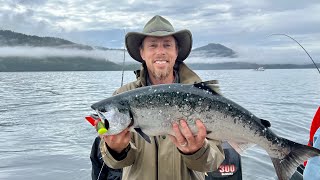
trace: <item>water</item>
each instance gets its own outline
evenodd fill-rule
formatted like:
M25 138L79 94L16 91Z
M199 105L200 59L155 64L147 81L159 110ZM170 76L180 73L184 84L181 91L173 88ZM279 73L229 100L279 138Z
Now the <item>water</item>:
M86 180L90 179L91 165L89 155L96 132L83 118L93 112L90 108L91 104L110 96L121 83L121 71L109 72L5 72L0 73L0 179L16 180L21 179L45 180L68 179L81 179ZM196 71L203 80L219 79L222 92L225 96L246 108L259 117L271 121L274 133L300 143L306 144L308 139L308 130L315 111L320 104L320 77L315 69L287 70L269 70L264 71L236 70ZM242 157L244 179L274 179L275 175L274 169L270 159L264 150L256 146L246 151ZM124 82L133 81L135 77L132 72L125 72Z

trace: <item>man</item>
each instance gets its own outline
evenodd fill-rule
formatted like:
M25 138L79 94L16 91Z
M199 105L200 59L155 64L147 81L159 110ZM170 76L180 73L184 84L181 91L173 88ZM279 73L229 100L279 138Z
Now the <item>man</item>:
M194 137L185 120L180 120L180 124L173 124L172 126L175 136L170 135L153 138L151 144L147 142L137 134L129 132L127 129L117 135L107 136L103 136L100 145L100 149L103 160L107 166L116 169L123 169L122 179L163 179L167 180L172 179L178 180L199 179L204 179L204 173L210 171L216 170L224 159L224 155L220 141L206 139L206 129L201 120L196 120L196 125L198 129L198 134ZM190 53L192 46L192 36L190 30L175 31L171 23L164 18L157 15L147 22L142 33L136 32L129 32L126 36L125 42L128 51L132 58L142 63L142 69L136 72L137 80L121 87L113 94L116 94L144 86L160 84L180 83L191 84L201 82L201 79L183 63Z

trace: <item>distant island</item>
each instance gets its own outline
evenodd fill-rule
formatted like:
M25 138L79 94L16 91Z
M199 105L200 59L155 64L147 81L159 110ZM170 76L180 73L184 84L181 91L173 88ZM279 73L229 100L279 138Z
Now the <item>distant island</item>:
M220 57L235 58L238 56L236 52L233 50L227 47L220 44L210 43L209 44L198 48L193 49L191 54L190 57L194 56L199 57Z
M0 72L40 71L118 71L123 69L126 70L135 70L140 68L140 63L127 63L123 68L121 64L114 63L107 57L103 58L93 57L85 57L75 54L70 57L54 56L49 56L41 58L26 56L0 56ZM67 50L81 50L90 51L94 50L111 51L115 53L123 53L123 49L115 49L103 47L78 44L64 39L53 37L43 37L27 35L7 30L0 30L0 48L9 47L31 47L35 48L39 47L60 49ZM260 64L241 62L211 63L190 63L186 62L192 69L197 70L231 69L255 69L262 66L266 69L286 69L309 68L314 68L313 64L302 65L288 64ZM211 43L209 44L192 50L190 57L205 57L230 58L230 59L238 57L238 54L233 50L220 44Z

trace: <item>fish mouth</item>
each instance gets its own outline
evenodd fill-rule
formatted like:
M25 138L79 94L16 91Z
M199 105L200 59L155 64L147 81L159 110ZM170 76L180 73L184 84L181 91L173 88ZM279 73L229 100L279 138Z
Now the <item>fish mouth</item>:
M129 127L133 126L134 122L133 114L131 110L129 110L129 116L131 120L130 124L127 126Z
M112 108L108 110L106 109L101 110L103 111L97 110L95 111L103 123L104 124L104 128L108 131L104 134L108 135L112 135L120 133L120 132L126 128L129 128L134 125L134 116L131 110L129 109L126 110L126 112L118 111L115 112ZM116 119L118 120L113 120Z
M99 111L97 109L96 112L101 120L103 122L106 129L109 130L110 126L108 119Z

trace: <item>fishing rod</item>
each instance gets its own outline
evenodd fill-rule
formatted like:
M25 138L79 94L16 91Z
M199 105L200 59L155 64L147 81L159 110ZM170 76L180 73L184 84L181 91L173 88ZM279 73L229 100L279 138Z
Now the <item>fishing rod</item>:
M122 73L121 86L119 87L123 86L124 73L125 59L125 55L126 47L125 49L125 44L124 42L123 53L123 58ZM125 38L126 31L124 28L124 36Z
M290 36L286 34L271 34L270 36L276 35L280 35L285 36L291 39L297 43L305 52L309 57L318 71L320 75L320 71L313 59L304 47L296 40Z

